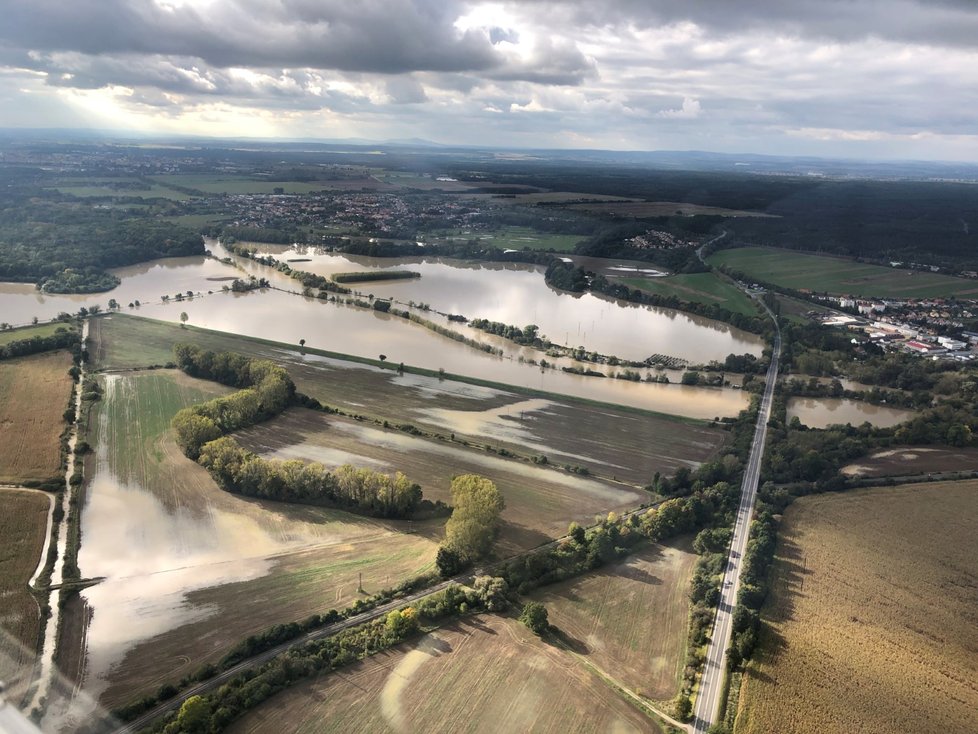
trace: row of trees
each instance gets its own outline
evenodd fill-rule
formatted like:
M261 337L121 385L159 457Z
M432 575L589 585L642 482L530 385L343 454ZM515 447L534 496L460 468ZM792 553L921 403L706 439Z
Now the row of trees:
M480 318L470 320L469 325L477 329L506 338L518 344L542 348L549 346L538 334L538 326L531 324L522 328L500 322Z
M64 348L80 348L80 335L77 330L59 326L54 333L46 336L33 336L23 339L14 340L0 346L0 360L9 359Z
M401 518L410 516L423 500L421 488L400 472L391 475L345 464L332 472L319 463L306 463L296 460L281 461L265 459L241 447L233 438L225 436L203 444L197 461L207 469L223 489L248 496L284 501L335 507L385 518Z

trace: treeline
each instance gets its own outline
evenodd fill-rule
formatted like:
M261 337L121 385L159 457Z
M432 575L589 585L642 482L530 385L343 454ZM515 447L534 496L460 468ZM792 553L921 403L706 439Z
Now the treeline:
M550 344L538 336L538 327L532 324L522 328L481 318L475 318L468 323L472 327L508 339L518 344L540 348L546 348Z
M189 375L243 389L230 395L213 399L181 410L171 419L178 445L189 458L197 459L204 444L234 431L268 419L278 414L291 404L295 396L295 386L285 369L270 361L253 359L234 353L215 353L190 344L176 344L174 349L177 365Z
M241 447L233 438L225 436L204 444L197 460L211 475L222 489L252 497L332 507L384 518L402 518L411 516L423 500L420 486L411 482L400 472L390 475L368 469L344 465L330 472L321 464L290 460L265 459Z
M436 333L484 352L495 355L502 355L502 350L494 346L465 336L465 335L404 309L393 308L388 301L378 299L371 305L376 310L384 311L418 324ZM363 301L347 299L347 303L364 307L371 307L369 303Z
M153 724L147 731L174 734L185 732L220 732L247 711L253 709L279 692L305 679L325 675L413 638L420 632L422 619L430 622L480 611L504 611L509 603L509 588L501 578L481 576L475 579L471 589L455 584L422 599L413 606L396 609L377 619L332 635L296 646L268 662L240 673L215 691L205 696L193 696L184 701L176 715ZM288 634L289 630L282 629L280 634Z
M33 336L23 339L14 340L0 346L0 360L8 359L65 348L75 349L80 348L80 332L66 327L58 327L54 333L46 336Z
M77 294L103 292L117 287L122 281L112 273L89 267L87 268L67 268L37 282L37 289L48 293L63 294Z
M279 271L297 281L303 286L306 295L312 295L312 290L317 288L320 292L319 297L324 298L326 292L345 294L351 293L350 289L344 287L336 283L330 278L310 272L294 269L285 262L281 262L269 255L258 256L256 250L232 243L226 245L227 249L236 254L264 265L274 267Z
M547 284L554 288L575 292L595 292L617 299L656 307L680 310L727 323L744 330L756 333L765 333L770 327L769 319L760 315L751 316L729 310L714 303L708 304L697 302L684 301L673 295L664 296L630 288L625 284L610 281L601 275L592 273L560 260L554 260L548 265L545 275Z
M132 216L123 212L95 207L49 191L8 192L0 203L0 280L38 283L48 292L87 292L110 289L118 284L118 279L104 271L108 268L123 266L163 257L204 254L203 238L191 229L162 220Z
M415 271L401 270L377 270L375 271L353 272L334 274L332 277L335 282L342 283L353 283L388 280L411 279L420 278L421 274Z
M176 344L174 349L177 365L189 375L244 389L180 410L172 420L177 442L183 452L207 469L222 489L252 497L333 507L385 518L407 517L419 508L423 500L421 488L399 472L393 475L345 465L330 473L321 464L265 459L245 449L227 434L273 417L297 401L295 386L285 369L267 360L251 359L235 353L214 353L189 344Z

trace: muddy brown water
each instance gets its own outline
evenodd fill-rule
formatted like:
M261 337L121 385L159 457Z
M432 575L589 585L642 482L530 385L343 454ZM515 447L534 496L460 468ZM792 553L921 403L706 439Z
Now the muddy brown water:
M128 303L138 300L143 304L130 312L177 323L184 312L192 325L289 343L304 339L310 347L375 358L384 353L390 361L552 392L695 418L734 416L749 403L739 391L586 377L522 363L519 358L541 358L542 354L466 327L456 327L468 336L490 341L504 350L503 357L486 353L399 318L372 310L336 305L275 290L242 294L223 293L214 278L242 275L246 272L208 258L173 258L116 270L124 282L117 289L103 294L54 296L42 294L26 284L0 284L0 310L8 322L19 324L94 305L103 307L114 297L128 313ZM721 359L730 352L760 352L760 339L724 325L673 311L626 306L587 295L577 297L549 290L537 268L522 266L434 262L417 265L426 275L417 281L393 282L369 288L377 294L430 303L446 313L462 311L512 323L535 322L554 340L628 358L642 359L654 353L685 355L694 359ZM294 289L298 284L275 270L238 257L235 261L249 272L267 277L279 288ZM330 254L329 267L338 270L364 270L370 263ZM204 295L182 301L160 302L160 297L190 290ZM618 370L601 364L599 371L613 374ZM404 267L404 262L384 262L386 267ZM216 255L227 254L215 243L211 243ZM313 255L320 262L326 255Z
M914 411L875 405L860 401L845 399L823 398L791 398L787 405L787 417L789 421L796 415L803 425L813 428L823 428L835 424L850 424L855 426L867 422L878 427L891 427L910 419L915 415Z

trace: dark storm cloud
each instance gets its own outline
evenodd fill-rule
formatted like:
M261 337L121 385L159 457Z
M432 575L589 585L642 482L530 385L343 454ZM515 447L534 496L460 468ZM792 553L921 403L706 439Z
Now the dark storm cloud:
M600 2L560 2L523 0L524 7L530 7L541 18L548 18L551 22L608 27L631 26L641 28L688 22L721 35L758 31L848 42L871 38L943 46L978 47L978 4L973 0L687 0L607 0Z
M132 54L195 57L218 67L299 67L392 73L414 70L459 71L490 68L500 63L487 36L480 33L460 33L452 26L458 14L452 3L393 0L354 2L331 0L326 2L241 0L198 7L193 4L170 8L133 0L36 0L11 4L0 27L0 43L45 52L71 51L99 55Z

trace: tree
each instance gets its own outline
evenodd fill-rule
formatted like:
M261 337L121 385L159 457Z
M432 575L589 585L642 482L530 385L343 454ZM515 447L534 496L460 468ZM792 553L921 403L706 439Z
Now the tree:
M680 693L676 701L675 708L677 718L681 721L687 721L690 719L692 712L692 703L689 696L684 693Z
M307 341L303 338L299 340L299 344L301 348L305 348L304 347Z
M180 317L182 328L185 328L185 325L189 318L188 314L185 312L181 312Z
M385 354L381 354L380 353L379 358L382 363L386 361L387 357Z
M442 577L449 578L456 575L464 570L467 564L465 559L454 549L443 545L438 548L436 559L436 565Z
M522 623L537 635L541 635L549 629L548 613L546 608L542 603L530 601L525 605L518 620Z
M453 512L446 525L446 545L464 558L471 559L482 557L489 552L498 529L500 515L505 506L503 497L492 481L479 475L469 474L453 478L451 489L453 506Z
M389 612L385 620L385 627L388 637L393 641L398 641L403 639L418 629L417 614L413 608L409 607L402 610L394 610Z
M492 612L505 611L509 604L508 594L509 588L507 581L503 577L479 576L474 579L473 588L486 608Z
M180 708L177 719L180 731L192 734L206 731L209 725L210 703L198 694L187 699Z

